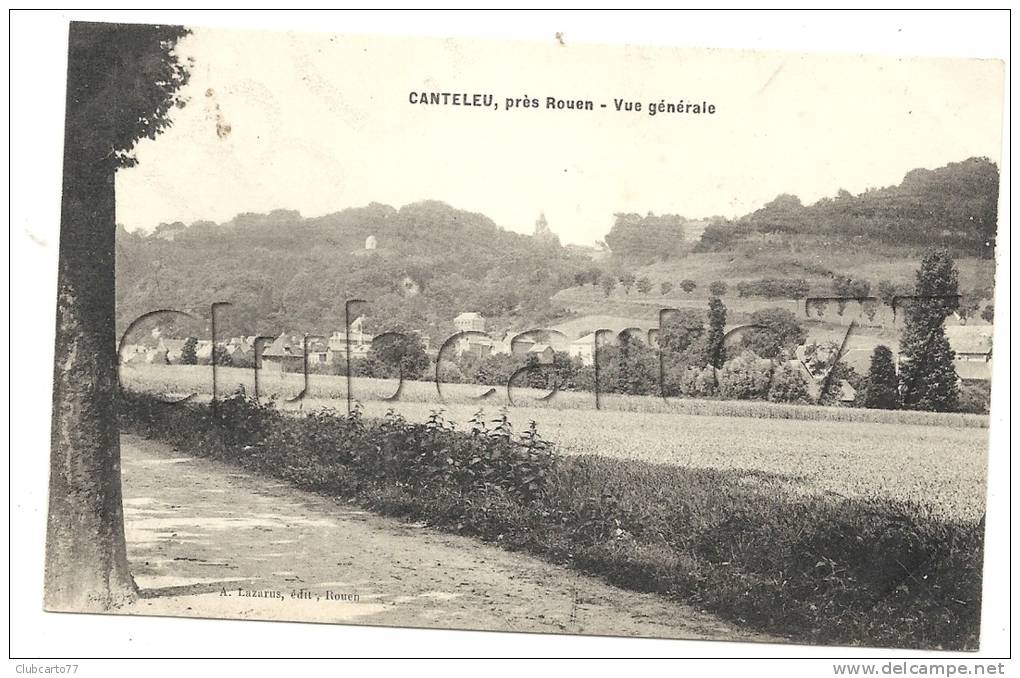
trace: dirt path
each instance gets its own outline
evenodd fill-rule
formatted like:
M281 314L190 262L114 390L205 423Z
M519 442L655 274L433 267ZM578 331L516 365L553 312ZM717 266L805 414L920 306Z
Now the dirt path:
M420 627L711 639L776 640L737 628L714 617L655 595L627 592L576 572L473 540L386 518L209 460L192 458L161 444L125 434L122 439L124 493L128 555L143 598L127 612L142 614L287 620Z

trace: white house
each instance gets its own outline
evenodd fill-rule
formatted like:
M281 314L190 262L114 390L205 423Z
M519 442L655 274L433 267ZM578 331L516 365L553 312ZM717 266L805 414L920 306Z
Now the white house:
M527 353L528 357L535 356L539 364L553 364L555 355L554 349L550 345L542 343L536 343L528 349Z
M993 326L989 325L956 325L945 327L945 334L955 355L954 364L958 377L962 380L985 381L990 381L992 370L992 348Z
M363 331L364 316L360 316L351 323L349 332L344 330L334 331L328 341L326 350L327 354L325 362L332 364L346 361L349 354L352 359L367 357L374 336Z
M459 332L469 332L467 331L481 332L485 332L485 318L480 314L476 312L464 312L457 316L453 321L454 325Z
M589 366L594 364L595 359L596 337L596 333L592 332L570 343L568 347L568 355L572 358L579 358L584 366Z

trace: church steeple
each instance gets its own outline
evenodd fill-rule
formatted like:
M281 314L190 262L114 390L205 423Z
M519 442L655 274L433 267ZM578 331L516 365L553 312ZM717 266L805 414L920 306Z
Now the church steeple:
M533 237L540 241L559 244L559 239L552 231L549 226L546 218L544 212L541 212L537 221L536 219Z

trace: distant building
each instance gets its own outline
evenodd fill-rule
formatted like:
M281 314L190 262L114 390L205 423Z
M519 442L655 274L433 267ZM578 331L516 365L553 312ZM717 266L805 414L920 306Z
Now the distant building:
M224 346L225 351L231 363L235 366L254 364L254 337L233 337Z
M476 334L470 334L459 337L456 342L455 350L458 355L469 355L479 359L487 357L494 352L494 348L496 344L490 337Z
M536 340L528 336L511 338L510 349L510 355L517 357L524 357L528 355L533 346L537 344Z
M373 235L369 235L365 241L365 250L375 250L377 247L377 238Z
M478 332L485 332L485 318L476 312L464 312L457 316L453 321L454 325L459 332L467 332L471 331Z
M954 364L958 378L964 381L990 381L992 370L992 348L993 326L989 325L956 325L945 327L945 334L955 355Z
M307 349L307 354L308 364L310 369L317 365L325 365L330 364L331 353L330 353L327 340L309 337L306 342L302 339L303 350Z
M573 342L568 346L568 355L572 358L580 359L581 363L586 366L593 365L595 360L596 338L596 333L594 332L581 337Z
M949 325L944 327L945 335L954 353L954 367L959 381L990 381L992 370L992 347L993 325ZM897 356L897 371L901 371L908 358L900 352Z
M512 346L514 334L509 330L505 330L499 340L493 340L492 354L509 355L512 353Z
M851 404L855 402L857 398L857 391L846 379L841 379L839 382L839 391L837 395L837 400L842 403L847 404Z
M298 371L303 369L304 363L304 354L301 345L283 332L273 343L262 352L261 358L262 368L271 371Z
M535 221L534 233L533 237L541 242L553 244L559 244L559 239L552 231L549 226L544 213L541 213L538 220Z
M157 350L162 351L165 356L166 361L170 364L181 364L183 348L186 342L186 339L161 338L157 345Z
M213 344L211 340L198 340L196 346L196 360L200 363L211 363L213 352Z
M553 364L555 355L554 349L550 345L542 343L537 343L528 348L527 355L529 358L533 356L536 358L539 364Z
M334 331L328 341L326 363L333 364L345 362L349 355L351 359L367 358L374 336L363 331L364 316L360 316L351 323L349 332L344 330Z
M945 334L956 356L956 360L982 362L990 361L992 356L992 348L993 326L989 325L957 325L945 327Z

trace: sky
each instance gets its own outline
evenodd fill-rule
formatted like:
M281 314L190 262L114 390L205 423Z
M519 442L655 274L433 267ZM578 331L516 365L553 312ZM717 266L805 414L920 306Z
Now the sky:
M197 29L178 46L180 55L194 59L185 108L173 111L173 128L136 148L139 165L117 172L117 219L130 230L150 230L162 222L226 221L239 213L291 209L310 217L377 202L398 206L429 198L487 215L505 229L530 233L540 212L564 242L590 245L610 231L615 212L674 213L689 217L738 216L757 209L780 193L794 193L807 204L843 189L854 192L898 183L907 171L983 155L999 162L1003 81L1002 63L991 60L911 59L719 50L353 36ZM499 108L413 105L408 101L411 92L491 93ZM649 101L713 103L714 115L647 113ZM593 100L594 111L546 110L546 98ZM540 107L506 110L506 98L538 98ZM615 98L642 103L642 111L615 111Z

